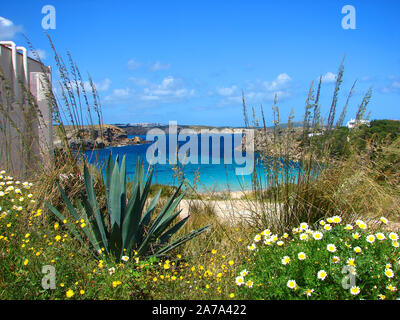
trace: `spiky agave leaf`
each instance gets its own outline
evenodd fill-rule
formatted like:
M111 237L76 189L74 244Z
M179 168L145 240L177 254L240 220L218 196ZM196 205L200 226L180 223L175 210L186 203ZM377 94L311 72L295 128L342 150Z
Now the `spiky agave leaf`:
M111 230L107 231L98 205L91 175L86 164L84 166L84 176L86 195L81 194L82 202L78 202L79 215L66 195L64 190L59 186L60 192L67 207L74 219L78 220L82 218L89 223L82 230L94 248L98 251L104 247L107 254L111 254L118 259L122 256L124 249L130 252L135 248L139 255L162 255L176 247L192 239L207 230L209 226L196 230L168 244L170 240L182 227L187 222L188 216L170 227L181 212L176 210L185 193L179 195L182 185L178 187L174 194L170 197L154 221L150 224L161 193L161 189L144 210L150 190L153 173L153 167L145 179L144 168L144 162L138 158L136 165L136 170L132 186L131 196L127 200L126 193L126 157L124 156L119 167L118 155L114 163L110 154L105 170L105 181L107 204L110 226ZM65 220L64 216L55 208L48 204L49 209L60 219ZM80 234L72 224L71 231L83 244ZM155 254L152 248L158 250Z

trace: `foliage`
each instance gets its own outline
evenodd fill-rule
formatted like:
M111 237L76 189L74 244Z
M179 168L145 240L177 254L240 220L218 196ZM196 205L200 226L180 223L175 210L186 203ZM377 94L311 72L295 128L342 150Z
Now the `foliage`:
M303 223L293 230L293 235L284 234L280 236L272 234L269 228L257 234L252 245L248 246L253 264L243 264L241 274L237 275L236 281L239 295L248 299L375 299L397 299L399 295L398 290L399 286L400 266L399 233L385 230L374 230L361 220L357 220L355 225L344 224L339 216L334 216L313 226ZM381 218L386 223L387 219Z
M144 176L144 164L138 160L130 198L126 198L126 168L125 155L122 160L121 167L119 169L118 156L114 164L111 154L105 169L106 182L107 214L101 215L93 186L92 178L85 164L84 171L84 177L87 196L81 195L81 201L77 200L77 209L72 204L61 187L59 189L71 216L80 226L83 232L96 251L100 253L103 247L106 254L110 254L119 259L135 250L139 256L148 255L161 256L176 247L192 239L208 229L208 226L196 230L168 244L169 240L186 222L189 216L170 227L181 211L174 212L185 193L178 196L180 186L176 191L173 196L169 199L157 217L152 221L152 215L155 210L161 191L153 198L145 211L144 211L151 184L153 171L151 171L146 180ZM67 225L76 238L82 242L82 237L76 227L65 218L63 214L50 204L46 203L49 209L63 222Z

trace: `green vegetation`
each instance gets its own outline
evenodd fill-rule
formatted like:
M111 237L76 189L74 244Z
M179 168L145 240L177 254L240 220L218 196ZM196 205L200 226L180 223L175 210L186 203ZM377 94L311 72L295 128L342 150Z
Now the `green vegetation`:
M274 235L267 229L255 236L253 244L249 248L252 253L251 263L244 264L236 279L239 288L238 295L247 299L329 299L333 300L356 299L397 299L400 282L397 277L400 269L398 233L378 230L371 232L365 222L358 220L355 225L341 223L340 216L334 216L313 226L309 226L305 223L294 229L292 234ZM387 219L382 219L381 224L387 223Z
M133 251L139 256L151 255L156 256L164 255L169 251L206 231L208 227L204 227L167 244L171 238L186 222L189 215L171 227L171 225L181 212L174 212L185 193L178 196L181 186L168 201L155 220L151 220L161 193L161 189L151 201L144 214L144 208L149 192L153 173L152 169L147 178L144 177L144 163L138 160L129 200L126 195L126 157L123 157L120 169L117 156L115 163L110 155L105 171L106 179L105 183L107 203L107 211L105 215L100 212L91 176L85 164L84 169L84 176L87 198L82 196L82 201L76 201L78 209L74 208L61 186L59 189L66 206L70 214L67 218L54 207L46 202L50 210L58 217L60 221L67 225L74 236L83 243L81 235L72 223L67 221L71 219L78 223L96 252L101 254L103 249L107 255L111 255L118 260L127 258L125 253L129 255Z
M352 89L338 119L336 114L344 67L340 66L326 126L321 116L320 103L321 79L316 87L312 82L307 97L300 135L293 135L293 114L282 126L276 98L273 107L274 128L267 130L263 109L260 108L262 127L253 107L253 125L249 123L244 95L243 108L246 128L260 128L257 138L262 168L253 172L251 193L235 200L228 193L206 195L197 193L198 174L193 184L185 179L182 168L176 168L176 177L183 187L151 185L152 172L145 178L143 166L138 163L134 181L126 183L125 161L98 159L100 163L106 163L106 179L101 175L102 167L88 166L84 155L78 159L68 146L63 114L75 130L93 122L103 123L98 97L92 82L92 99L86 92L78 69L68 53L69 69L55 51L61 78L61 99L56 99L52 91L47 94L58 129L57 133L64 146L47 166L41 165L28 177L11 177L12 172L0 171L0 299L353 299L399 299L399 248L400 140L398 123L385 120L373 120L370 127L364 126L352 130L342 127ZM47 290L42 287L43 266L53 266L56 273L55 290ZM356 276L353 287L342 288L343 268L349 264ZM362 120L371 95L370 89L360 104L356 117ZM225 217L218 216L214 201L225 204ZM180 207L186 200L189 216L179 217ZM299 167L298 174L294 177L290 172ZM244 211L249 213L245 218L240 216ZM8 110L5 105L0 110ZM316 132L322 135L309 135Z

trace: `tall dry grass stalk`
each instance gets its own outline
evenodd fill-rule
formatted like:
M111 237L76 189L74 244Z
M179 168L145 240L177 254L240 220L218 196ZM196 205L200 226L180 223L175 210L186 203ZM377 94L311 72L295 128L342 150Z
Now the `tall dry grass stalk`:
M263 108L261 111L263 127L259 127L258 120L253 115L253 125L249 125L246 102L243 96L243 109L245 124L256 131L256 148L259 155L256 159L255 171L252 177L252 193L244 197L247 203L248 210L252 212L252 226L260 230L267 226L277 232L291 232L292 228L303 222L313 223L327 216L336 214L340 215L346 220L351 220L358 216L369 217L380 215L398 214L400 207L392 205L397 199L390 188L382 186L374 177L378 174L377 165L369 158L359 154L355 149L350 151L351 157L333 156L332 148L335 143L335 130L342 126L350 99L354 91L355 81L350 91L339 118L334 126L338 101L338 93L341 88L344 69L344 58L339 69L328 117L325 123L320 110L321 77L315 91L315 84L311 84L306 100L302 128L293 127L293 112L284 127L281 123L276 97L272 109L273 128L267 128ZM372 91L370 88L357 109L356 120L365 119L366 108L371 98Z

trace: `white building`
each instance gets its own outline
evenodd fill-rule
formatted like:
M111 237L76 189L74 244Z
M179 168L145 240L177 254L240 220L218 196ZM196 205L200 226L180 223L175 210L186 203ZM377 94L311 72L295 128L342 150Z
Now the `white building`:
M355 128L363 124L367 125L368 126L370 125L370 121L369 120L365 120L359 119L361 120L352 119L351 120L347 122L347 126L350 130L351 129Z
M45 66L37 60L28 57L26 48L18 46L12 41L0 41L0 86L0 167L16 177L24 177L37 170L38 165L45 165L51 159L52 149L52 113L48 98L51 82L51 72L50 67Z

